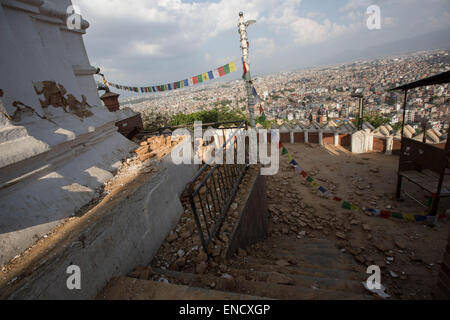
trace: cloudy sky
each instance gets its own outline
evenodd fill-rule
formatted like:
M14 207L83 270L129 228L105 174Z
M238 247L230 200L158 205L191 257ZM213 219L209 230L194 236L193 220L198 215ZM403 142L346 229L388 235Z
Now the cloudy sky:
M393 41L448 28L450 24L450 0L241 0L71 0L79 7L84 18L91 23L84 38L88 54L92 65L101 67L109 81L126 85L153 85L177 81L204 72L241 57L239 38L237 30L238 12L243 11L246 19L254 19L258 21L248 29L252 74L265 74L296 69L315 65L347 50L357 50ZM369 6L375 4L381 8L381 30L369 30L366 23L369 16L366 11ZM240 70L227 78L236 79L242 75Z

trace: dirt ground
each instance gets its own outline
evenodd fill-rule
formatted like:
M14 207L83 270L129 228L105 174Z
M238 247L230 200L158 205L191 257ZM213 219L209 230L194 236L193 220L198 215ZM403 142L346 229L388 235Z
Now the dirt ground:
M268 200L270 217L269 232L266 240L238 252L231 260L225 260L221 254L226 243L219 241L210 248L213 258L209 260L201 250L190 212L186 211L175 230L168 237L152 262L152 267L201 274L204 280L196 285L224 290L239 290L235 288L219 287L215 282L211 285L208 275L222 276L228 274L238 282L257 275L233 271L235 266L244 264L247 256L273 260L274 266L279 262L272 254L273 249L287 239L303 241L325 239L335 244L345 255L354 260L355 270L364 273L366 267L374 264L380 266L382 273L381 281L393 299L431 299L444 250L448 238L449 224L448 219L441 220L436 227L430 227L423 223L376 217L363 211L353 212L341 208L340 204L325 197L316 189L312 189L303 177L290 166L287 156L281 156L278 175L267 177L266 195ZM302 169L337 196L360 206L416 214L423 212L423 208L409 198L399 201L394 200L398 157L375 153L356 155L341 147L303 144L287 145L286 147ZM149 267L138 267L130 276L147 279L160 280ZM230 210L231 218L237 214L239 201L245 196L247 176L242 185ZM426 200L425 194L415 186L405 183L405 188L418 199ZM449 202L441 202L440 213L449 208ZM225 230L233 228L231 220ZM174 278L169 281L179 283Z
M304 179L289 165L287 156L281 156L279 173L268 178L267 187L267 195L271 212L299 209L297 204L290 201L290 195L300 195L302 199L300 205L301 211L313 213L301 224L309 237L327 238L335 242L341 250L354 257L358 263L368 265L376 264L382 268L382 282L393 297L399 299L431 299L449 231L449 223L446 218L432 228L423 223L369 216L361 211L354 213L341 208L339 204L321 195L319 191L311 189ZM341 147L329 146L323 147L305 144L286 144L286 148L301 167L323 186L339 197L361 206L418 214L425 210L414 201L406 197L402 202L394 200L398 157L375 153L356 155ZM418 188L410 184L404 183L405 188L411 193L422 200L426 197ZM440 213L450 208L449 203L441 200ZM274 224L271 233L280 234L284 231Z

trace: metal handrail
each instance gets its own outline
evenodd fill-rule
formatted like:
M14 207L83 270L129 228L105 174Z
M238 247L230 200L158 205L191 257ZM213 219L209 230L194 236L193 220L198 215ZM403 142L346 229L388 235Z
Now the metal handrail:
M248 164L216 164L214 165L204 164L193 177L188 187L188 193L189 201L202 245L204 251L208 254L208 247L211 242L219 232L228 210L245 173L248 168ZM237 130L221 145L224 152L226 147L235 138L239 130ZM247 127L246 121L243 121L240 126L226 129L242 129ZM233 144L233 152L237 153L237 140Z

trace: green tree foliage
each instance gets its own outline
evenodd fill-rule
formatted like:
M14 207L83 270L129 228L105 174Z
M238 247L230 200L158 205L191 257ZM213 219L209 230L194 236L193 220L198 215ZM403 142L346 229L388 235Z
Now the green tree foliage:
M373 116L366 116L364 117L364 121L366 121L370 123L374 128L376 128L380 126L385 124L389 124L391 120L390 119L390 118L379 116L381 115L377 115Z
M200 121L203 123L207 123L220 122L240 120L248 120L242 111L233 110L229 110L225 108L216 109L218 108L206 111L202 111L189 114L179 114L175 115L169 123L169 126L179 126L183 125L192 124L196 121Z

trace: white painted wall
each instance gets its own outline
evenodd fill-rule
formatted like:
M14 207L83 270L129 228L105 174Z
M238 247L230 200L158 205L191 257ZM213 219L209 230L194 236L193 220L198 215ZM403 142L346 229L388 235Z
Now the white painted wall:
M111 113L103 106L98 94L93 76L96 68L90 65L82 37L90 23L82 20L82 30L69 30L66 25L65 16L66 8L71 4L71 0L0 0L0 88L3 92L0 102L0 264L4 263L31 245L37 237L42 236L89 201L95 194L95 190L110 178L120 163L136 145L119 134L114 124L118 118L123 118L129 111ZM81 118L70 112L51 106L42 109L40 99L44 100L44 96L36 93L34 84L43 81L54 81L60 84L80 102L85 95L92 117ZM16 100L30 107L20 118L12 119L16 110L13 104Z

